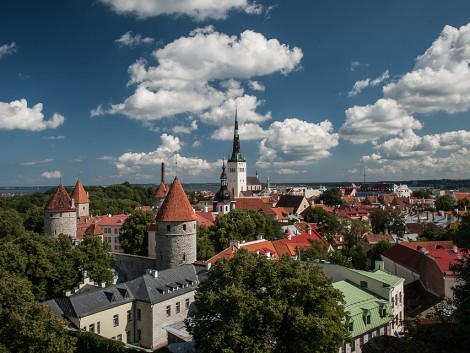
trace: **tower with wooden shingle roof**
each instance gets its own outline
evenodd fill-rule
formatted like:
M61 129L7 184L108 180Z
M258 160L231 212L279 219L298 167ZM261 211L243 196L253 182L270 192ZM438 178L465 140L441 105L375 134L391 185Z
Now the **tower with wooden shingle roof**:
M167 195L156 215L156 233L155 237L156 243L156 269L159 270L175 267L182 264L189 264L196 261L196 215L188 199L178 178L176 176L170 187Z
M72 237L76 237L77 227L77 211L73 200L62 185L59 185L45 208L44 215L44 232L47 234L51 234L56 237L60 234L64 234Z
M89 215L89 199L88 194L85 190L80 180L77 180L76 184L73 190L71 197L74 200L75 206L77 210L77 217L83 217L81 216L88 217Z

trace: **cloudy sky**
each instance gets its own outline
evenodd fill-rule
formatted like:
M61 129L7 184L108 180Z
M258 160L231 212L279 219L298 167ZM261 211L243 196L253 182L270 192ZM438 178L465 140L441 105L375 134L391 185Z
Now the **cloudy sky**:
M247 161L249 176L258 171L261 181L288 182L362 181L366 172L366 181L417 179L470 178L470 2L466 0L399 0L393 1L359 0L355 1L251 0L51 0L37 1L17 0L2 4L0 17L0 186L73 184L78 177L87 185L123 183L160 183L160 162L166 162L168 179L177 174L183 183L218 182L222 158L231 154L234 116L238 110L242 152Z

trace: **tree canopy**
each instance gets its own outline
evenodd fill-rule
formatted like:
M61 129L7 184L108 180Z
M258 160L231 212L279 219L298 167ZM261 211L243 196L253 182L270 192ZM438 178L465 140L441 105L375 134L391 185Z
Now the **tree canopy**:
M303 217L306 222L312 223L316 223L321 234L327 237L330 237L341 232L342 230L342 225L338 217L332 214L325 210L321 207L308 208L303 214Z
M71 353L75 351L74 346L76 339L68 335L65 323L62 319L54 315L48 306L36 302L32 290L31 284L26 280L17 277L0 270L0 323L0 346L3 346L0 351L4 352L19 353Z
M121 228L121 232L119 235L119 241L124 253L136 255L147 256L148 254L148 237L147 230L150 223L154 220L154 216L151 212L140 210L134 210L126 220Z
M313 265L302 266L300 262L285 257L275 262L239 249L232 260L223 260L217 263L208 274L208 279L201 283L195 297L195 303L198 310L186 320L187 328L194 338L197 346L206 353L224 352L228 353L249 352L260 353L265 352L302 353L315 352L337 352L347 334L346 328L342 322L344 315L342 294L332 287L331 280L325 276L321 268Z
M416 198L423 199L428 199L432 197L432 193L430 190L424 189L417 189L419 190L415 190L412 192L412 196Z
M396 209L389 211L378 209L371 212L371 225L373 233L386 233L386 231L393 233L398 233L403 230L404 224L404 218L400 210Z
M225 215L219 215L210 229L210 238L216 252L221 251L229 246L230 240L242 240L249 241L256 240L259 235L268 240L273 240L282 237L282 232L280 226L277 222L272 220L264 212L245 209L236 209Z
M435 202L435 207L437 210L448 211L452 211L455 207L453 198L449 195L445 195L438 197Z
M343 203L341 190L338 188L334 188L326 190L318 197L321 202L322 200L325 205L331 206L342 205Z

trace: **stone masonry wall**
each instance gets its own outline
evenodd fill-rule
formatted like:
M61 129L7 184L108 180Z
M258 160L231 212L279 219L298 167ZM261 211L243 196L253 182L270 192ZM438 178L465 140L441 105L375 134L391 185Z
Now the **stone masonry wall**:
M196 221L191 221L187 222L157 222L156 239L156 269L159 270L175 267L182 264L189 264L196 261Z
M44 217L44 234L50 234L56 237L60 234L64 234L75 237L76 235L77 224L76 217L76 212L67 212L55 213L45 212Z

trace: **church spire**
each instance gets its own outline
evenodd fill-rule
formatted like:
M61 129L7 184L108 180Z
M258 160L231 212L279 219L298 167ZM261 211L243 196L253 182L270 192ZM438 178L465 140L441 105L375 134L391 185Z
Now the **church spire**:
M241 153L240 148L240 142L238 128L237 110L236 108L235 115L235 120L234 133L233 146L232 157L231 155L230 161L245 161Z

